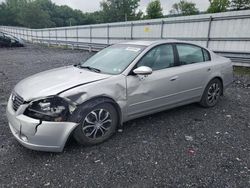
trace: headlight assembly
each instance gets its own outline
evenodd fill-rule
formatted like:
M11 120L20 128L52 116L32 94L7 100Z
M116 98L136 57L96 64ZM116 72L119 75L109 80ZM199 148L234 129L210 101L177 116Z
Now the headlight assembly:
M60 97L56 96L51 96L53 97L50 97L34 101L32 101L26 110L24 114L30 117L41 120L48 121L56 121L58 122L67 120L67 118L69 114L69 102L64 99Z

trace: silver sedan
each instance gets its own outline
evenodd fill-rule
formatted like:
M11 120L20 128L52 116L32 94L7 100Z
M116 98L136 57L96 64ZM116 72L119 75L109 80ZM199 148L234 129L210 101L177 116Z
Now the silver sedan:
M71 134L81 145L91 145L98 144L106 140L126 121L182 105L198 102L204 107L212 107L216 105L227 86L232 82L232 64L229 59L218 56L206 48L185 42L160 40L161 41L133 41L116 44L104 49L87 60L76 65L58 68L37 74L23 80L16 85L10 97L7 107L7 115L10 129L17 140L24 146L31 149L44 151L61 152Z

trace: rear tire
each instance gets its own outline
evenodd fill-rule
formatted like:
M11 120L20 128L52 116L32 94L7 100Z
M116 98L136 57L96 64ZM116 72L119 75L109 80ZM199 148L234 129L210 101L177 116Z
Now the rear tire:
M95 145L101 143L105 141L113 135L117 127L118 121L118 116L117 112L115 108L112 104L108 103L101 103L99 104L94 101L89 104L84 105L79 109L76 117L82 116L80 117L79 126L75 129L73 135L76 140L79 144L87 146L91 145Z
M218 78L214 78L216 79L211 80L206 87L204 92L202 96L202 98L200 102L200 105L207 108L215 106L218 103L223 92L223 87L221 82Z

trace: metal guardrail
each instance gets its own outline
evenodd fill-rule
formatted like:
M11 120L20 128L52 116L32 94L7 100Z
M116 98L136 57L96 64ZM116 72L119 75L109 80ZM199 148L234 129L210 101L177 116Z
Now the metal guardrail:
M72 49L72 50L76 49L80 49L87 50L91 52L93 52L91 51L97 52L111 45L94 43L75 42L67 41L51 40L37 39L33 39L33 42L42 44L46 44L48 46L64 46ZM229 52L213 51L217 54L225 57L230 58L235 66L239 66L250 67L250 53L231 52Z
M35 43L46 44L47 46L51 46L55 45L60 47L61 46L65 46L71 48L72 50L77 49L81 49L91 51L89 52L96 51L94 52L100 51L100 50L105 48L110 45L105 44L93 43L75 42L70 41L56 40L37 39L35 39L37 38L31 40L33 41L31 42Z
M231 60L235 66L239 66L250 67L250 53L233 52L225 52L215 51L216 54L217 52L217 54L231 59Z

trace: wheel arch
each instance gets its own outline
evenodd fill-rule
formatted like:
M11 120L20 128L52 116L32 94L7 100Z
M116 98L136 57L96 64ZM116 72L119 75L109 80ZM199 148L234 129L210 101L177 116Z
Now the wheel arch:
M79 104L77 108L80 108L82 106L86 106L90 104L94 106L102 103L108 103L114 106L117 112L118 116L118 121L119 123L118 127L122 126L122 113L121 109L119 105L115 100L110 97L106 96L94 96L96 97L91 98L86 101L82 102L84 103Z
M202 95L203 95L207 86L212 80L217 79L221 82L222 86L222 96L224 93L224 85L222 76L216 75L213 76L209 79L208 80L204 86L205 86L203 89Z
M216 79L217 79L221 82L222 86L222 96L224 93L224 85L223 80L221 76L216 76L212 78L212 79L211 78L207 84L213 80Z

